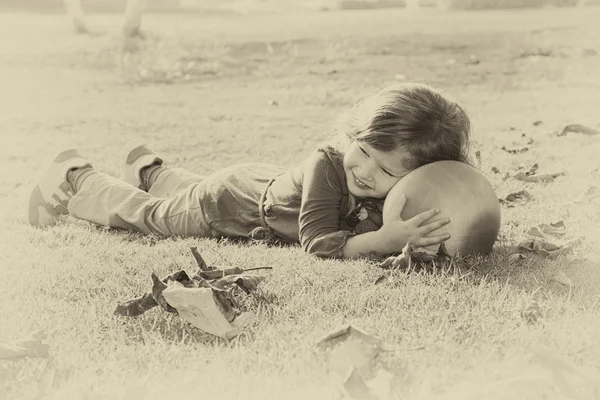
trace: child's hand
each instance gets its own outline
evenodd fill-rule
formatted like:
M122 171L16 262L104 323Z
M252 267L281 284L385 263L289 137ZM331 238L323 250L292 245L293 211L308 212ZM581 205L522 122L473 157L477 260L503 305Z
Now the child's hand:
M406 196L402 196L399 207L399 213L397 218L384 224L378 231L383 244L385 253L392 253L401 251L408 241L416 248L429 246L441 243L450 238L450 234L446 233L425 237L427 235L448 224L451 220L447 218L431 222L427 222L441 211L437 209L429 210L417 215L410 219L405 221L400 216L403 209L406 203Z

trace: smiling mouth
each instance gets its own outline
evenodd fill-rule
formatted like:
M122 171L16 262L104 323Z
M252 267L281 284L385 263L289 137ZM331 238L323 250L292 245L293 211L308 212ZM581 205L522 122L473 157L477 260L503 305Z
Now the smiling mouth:
M370 186L367 185L358 179L354 173L352 173L353 175L355 184L360 188L365 189L371 189Z

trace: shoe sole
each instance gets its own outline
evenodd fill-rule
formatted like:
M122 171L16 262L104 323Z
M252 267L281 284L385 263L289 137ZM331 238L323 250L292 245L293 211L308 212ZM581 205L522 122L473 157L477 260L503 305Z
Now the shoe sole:
M64 163L69 160L80 160L80 162L73 162L71 167L81 167L89 163L86 159L81 156L77 150L72 149L61 152L59 155L58 154L31 190L28 203L28 221L30 225L38 227L46 226L55 222L60 215L68 214L68 200L64 200L60 198L54 193L51 197L58 205L52 206L42 192L40 182L45 179L51 168L56 164ZM70 190L67 183L63 182L58 188L65 193ZM60 168L70 168L70 166L65 165ZM67 171L58 171L61 175Z

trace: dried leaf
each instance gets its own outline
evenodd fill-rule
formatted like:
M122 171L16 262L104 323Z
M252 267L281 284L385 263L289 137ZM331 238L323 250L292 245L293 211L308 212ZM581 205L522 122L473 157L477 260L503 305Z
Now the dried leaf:
M599 191L597 186L591 185L585 191L575 203L580 203L592 200L598 197L600 197L600 189Z
M526 146L524 146L512 148L507 148L504 146L502 146L501 149L511 154L519 154L527 152L530 149Z
M329 362L329 370L336 374L344 380L348 378L354 372L358 374L363 380L367 380L371 378L374 371L375 361L378 351L377 347L359 338L348 340L336 347L332 350Z
M500 173L500 171L497 167L493 166L491 170L496 174Z
M198 266L200 271L208 271L216 269L213 267L209 267L204 260L198 251L196 246L194 246L190 248L190 249L195 260Z
M161 306L164 310L173 313L177 311L167 303L164 298L162 292L167 289L167 285L159 279L155 273L153 272L151 276L153 282L152 291L152 295L157 304Z
M564 271L560 270L558 270L552 275L550 279L565 286L570 287L570 288L574 286L573 281L568 277Z
M326 335L317 342L315 346L322 348L328 348L333 347L349 339L360 339L374 346L383 346L383 340L376 336L368 333L351 325L346 325L341 327L337 328Z
M531 196L527 190L521 190L517 192L513 192L509 194L503 199L499 199L499 202L508 206L509 207L513 207L518 204L523 204L527 202L531 199Z
M191 280L185 271L181 270L171 274L162 280L157 277L155 273L152 273L151 277L153 282L152 291L152 295L157 304L167 311L173 313L177 311L170 306L163 298L162 293L167 287L169 282L178 282L182 284L192 284Z
M150 309L158 305L158 304L154 299L152 293L147 293L139 298L134 299L118 304L113 314L115 315L133 317L141 315Z
M412 265L411 252L412 254L412 246L409 241L403 249L401 254L397 256L390 256L379 265L380 268L385 269L406 269L411 267Z
M378 400L389 399L393 389L394 375L385 369L377 359L384 342L378 337L368 334L361 330L348 325L329 334L316 345L325 348L334 347L330 354L328 370L331 378L334 383L340 390L344 396L350 399L371 399Z
M338 375L333 374L332 379L345 397L350 399L371 400L376 400L370 393L370 391L368 387L358 371L350 366L348 372L343 378Z
M436 254L424 248L414 248L410 242L408 242L403 249L401 254L396 256L390 256L379 265L380 268L393 270L400 269L408 269L412 267L413 263L428 263L441 260L441 259L449 257L444 243L441 243Z
M546 224L542 223L529 229L527 232L528 235L542 238L546 238L547 235L551 235L557 237L561 237L565 235L565 227L563 222L559 221L558 223L552 224Z
M539 304L536 300L532 300L528 305L521 313L522 318L529 324L536 323L542 315L542 310Z
M533 126L538 126L544 123L542 122L544 121L538 120L536 120L533 124Z
M394 390L394 381L396 377L395 375L384 369L379 369L377 372L375 377L366 383L370 390L370 393L372 393L376 399L386 400L392 398L399 398L397 397L390 397Z
M523 254L519 253L514 253L509 256L509 263L512 264L513 264L518 261L523 260L526 258Z
M186 288L181 285L172 285L163 291L163 295L165 299L172 307L176 308L181 317L196 327L204 331L223 338L231 338L237 335L241 327L248 322L251 314L247 314L238 322L243 322L244 324L232 324L233 319L229 320L223 313L219 304L222 300L218 299L216 295L224 292L214 290L209 288Z
M43 342L47 334L42 330L38 330L27 337L19 340L4 343L0 343L0 359L18 359L26 357L34 357L47 358L49 355L49 345Z
M556 177L567 175L563 172L551 173L547 173L536 175L528 175L525 171L520 171L512 176L516 179L527 182L549 182L553 181Z
M553 258L572 252L575 247L581 242L581 238L569 241L561 245L553 244L537 238L529 239L520 242L517 246L517 251L522 250Z
M161 280L153 273L152 275L153 285L151 293L147 293L137 298L121 303L119 303L113 313L115 315L133 317L141 315L159 304L156 300L156 297L163 299L162 298L161 292L167 287L169 282L179 282L187 286L198 286L195 282L191 280L185 271L181 270L167 276ZM170 312L176 312L162 300L161 307Z
M222 314L227 320L228 322L232 322L240 313L238 309L238 305L231 293L227 291L216 288L211 288L213 291L213 296L216 304Z
M229 275L219 279L215 282L212 283L212 286L218 288L223 289L232 284L236 284L247 294L255 290L260 283L267 278L265 276L259 275L239 274L241 275Z
M395 280L393 275L388 272L387 274L382 275L376 279L374 283L375 285L387 283L393 283Z
M567 134L568 133L580 133L588 135L595 135L600 133L600 130L582 125L580 124L570 124L565 127L562 132L557 134L557 136L563 136Z

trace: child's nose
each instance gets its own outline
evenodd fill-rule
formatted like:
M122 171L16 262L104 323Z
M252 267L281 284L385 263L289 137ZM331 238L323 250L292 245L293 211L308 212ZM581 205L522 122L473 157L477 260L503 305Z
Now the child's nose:
M370 163L366 165L363 165L359 171L360 173L359 179L363 180L368 182L373 180L374 172L373 166Z

